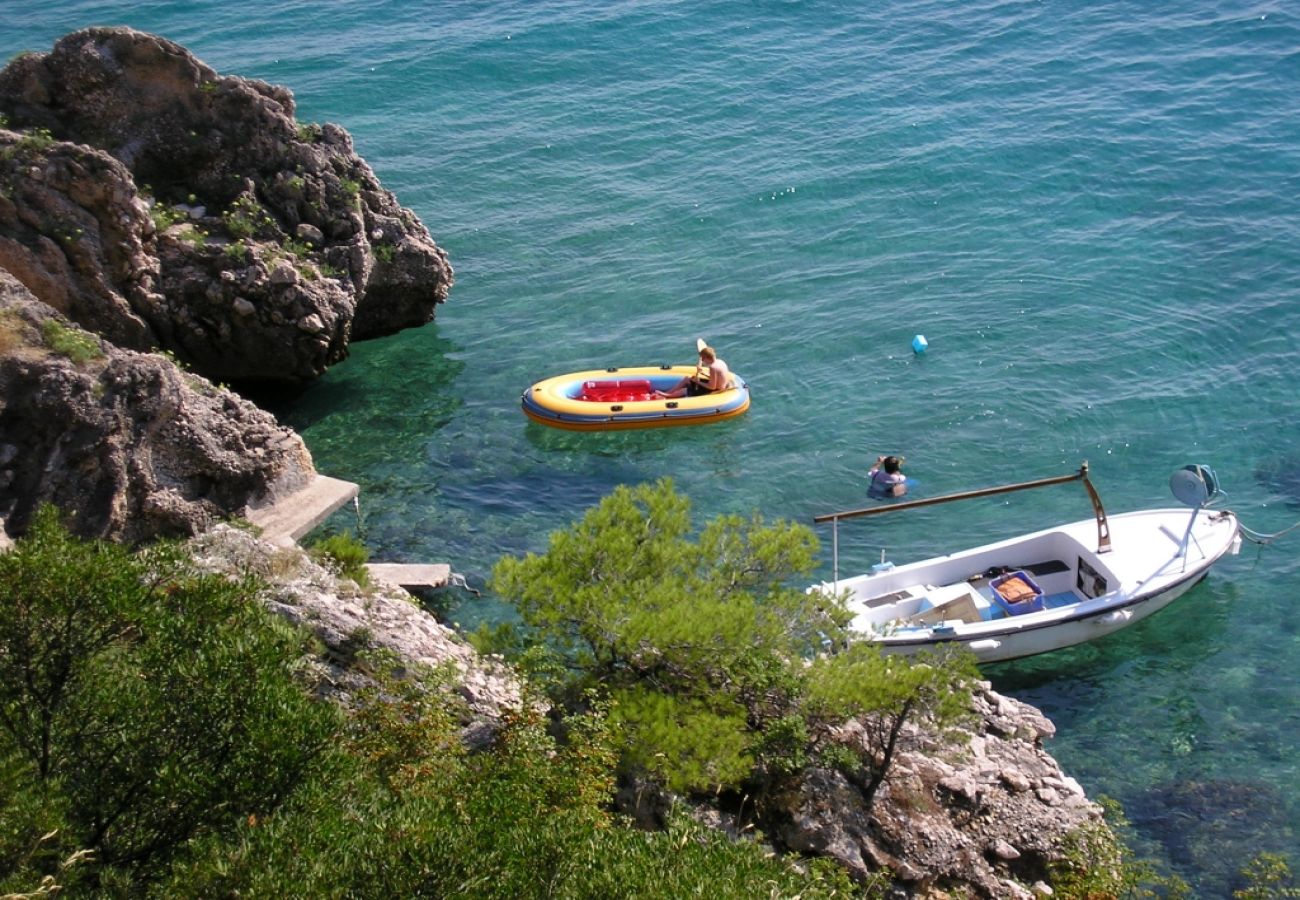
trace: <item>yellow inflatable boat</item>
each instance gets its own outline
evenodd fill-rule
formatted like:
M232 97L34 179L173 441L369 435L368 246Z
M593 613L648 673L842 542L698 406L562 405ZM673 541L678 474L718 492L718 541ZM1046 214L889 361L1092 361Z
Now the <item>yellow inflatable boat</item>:
M697 371L694 366L665 366L613 368L560 375L538 382L525 390L522 396L522 410L532 420L548 426L571 430L589 431L705 424L739 416L748 409L750 402L749 388L741 376L733 374L733 387L717 392L671 399L656 399L655 392L666 392Z

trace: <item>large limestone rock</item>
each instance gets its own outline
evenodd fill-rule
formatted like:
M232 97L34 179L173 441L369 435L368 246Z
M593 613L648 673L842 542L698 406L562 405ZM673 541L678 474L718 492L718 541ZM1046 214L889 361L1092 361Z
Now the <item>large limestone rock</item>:
M0 72L0 110L9 130L0 129L0 262L45 302L74 320L132 350L166 349L207 377L223 381L305 382L345 356L349 342L428 323L453 282L451 266L414 213L401 207L354 150L348 133L335 125L297 124L291 92L262 82L217 74L176 43L126 28L92 28L64 36L48 54L21 55Z
M261 598L269 609L291 622L311 631L325 648L318 671L321 692L349 704L355 691L369 683L365 667L356 665L359 651L379 649L391 652L408 668L437 669L448 668L454 673L448 684L466 704L465 739L475 747L489 742L504 715L525 703L519 680L501 661L482 657L451 629L440 623L401 587L381 582L364 589L320 566L297 547L277 547L243 530L220 525L190 541L190 548L200 568L237 577L249 572L259 574L269 587Z
M250 403L200 377L183 372L164 356L123 350L76 326L36 299L10 275L0 270L0 517L11 534L21 534L39 502L50 502L75 515L72 527L78 535L136 543L163 536L196 534L223 518L242 514L249 504L262 504L304 486L316 475L308 452L298 436Z
M954 896L1031 899L1053 863L1061 861L1068 835L1080 828L1103 827L1103 808L1087 799L1081 785L1063 772L1041 743L1056 732L1052 723L1033 707L997 693L986 683L975 686L973 727L944 738L913 723L904 728L899 755L869 810L859 787L836 771L814 771L773 804L773 842L787 849L836 858L860 879L872 872L888 871L907 896ZM841 736L845 742L862 744L861 725L851 723Z

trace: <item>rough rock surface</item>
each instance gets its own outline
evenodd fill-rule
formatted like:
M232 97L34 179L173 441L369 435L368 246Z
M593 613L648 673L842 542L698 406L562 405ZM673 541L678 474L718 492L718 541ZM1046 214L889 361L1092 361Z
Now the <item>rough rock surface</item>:
M777 802L771 838L780 847L838 859L860 878L887 867L908 895L1030 898L1048 873L1048 863L1059 860L1067 833L1102 822L1102 811L1042 747L1042 739L1055 734L1055 727L1035 708L997 693L985 682L974 693L976 727L946 741L913 724L907 727L895 762L870 811L864 805L861 790L838 772L815 770ZM850 724L841 738L849 743L860 740L860 731Z
M344 698L365 682L365 676L350 664L360 649L380 648L392 651L407 665L454 667L454 682L470 713L465 736L472 745L487 741L506 710L518 709L523 702L519 685L505 665L482 657L453 632L420 607L411 595L396 585L380 583L364 590L313 562L300 548L279 548L241 530L223 525L193 539L190 545L197 563L206 570L231 574L256 573L268 582L271 588L263 600L272 611L312 631L328 650L320 672L325 693Z
M302 383L345 356L349 342L428 323L454 280L447 258L412 211L402 207L355 152L348 132L334 125L297 124L289 90L245 78L222 76L170 41L126 28L92 28L66 35L47 54L20 55L0 72L0 113L10 130L0 129L0 262L40 298L73 320L132 350L165 349L213 380Z
M304 486L315 474L309 454L299 437L250 403L200 377L186 373L160 355L123 350L77 327L37 300L9 274L0 269L0 515L10 533L21 533L37 504L45 500L75 514L74 529L79 535L135 543L162 536L195 534L228 517L242 514L249 503L263 503Z

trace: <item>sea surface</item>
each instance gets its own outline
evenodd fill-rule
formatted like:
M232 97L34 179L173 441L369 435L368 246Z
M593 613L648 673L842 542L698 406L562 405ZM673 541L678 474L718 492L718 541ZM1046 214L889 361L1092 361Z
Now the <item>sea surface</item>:
M450 253L457 281L434 325L366 344L279 413L305 436L321 471L362 484L361 515L344 510L326 527L360 531L377 560L447 562L480 592L497 557L534 550L615 487L671 476L702 522L728 511L812 524L813 515L865 506L865 471L879 453L903 453L916 498L1073 472L1086 460L1109 512L1172 504L1168 476L1191 462L1213 467L1231 507L1253 531L1274 535L1300 518L1300 8L1279 1L1003 2L601 2L124 2L0 0L0 57L47 49L65 32L92 25L128 25L181 42L216 70L285 85L296 94L298 121L341 123L384 183ZM1300 529L1265 547L1249 544L1165 613L1097 643L987 670L995 688L1042 707L1059 729L1047 747L1088 791L1123 803L1138 851L1209 897L1230 896L1237 870L1259 851L1283 852L1300 868ZM693 362L695 338L704 336L753 387L753 408L742 418L706 427L583 436L528 423L519 410L520 391L542 377L586 368ZM841 571L861 571L884 555L899 563L1091 514L1084 491L1071 485L847 523L840 528ZM467 628L510 615L491 594L450 591L442 611Z

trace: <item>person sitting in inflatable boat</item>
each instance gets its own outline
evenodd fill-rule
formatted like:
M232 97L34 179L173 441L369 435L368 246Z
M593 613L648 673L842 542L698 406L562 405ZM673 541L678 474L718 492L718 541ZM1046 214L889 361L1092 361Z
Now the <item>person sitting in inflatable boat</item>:
M685 396L698 396L723 391L734 387L734 380L726 363L717 356L714 349L706 345L699 348L699 361L694 375L688 376L667 392L655 391L656 398L677 398Z

